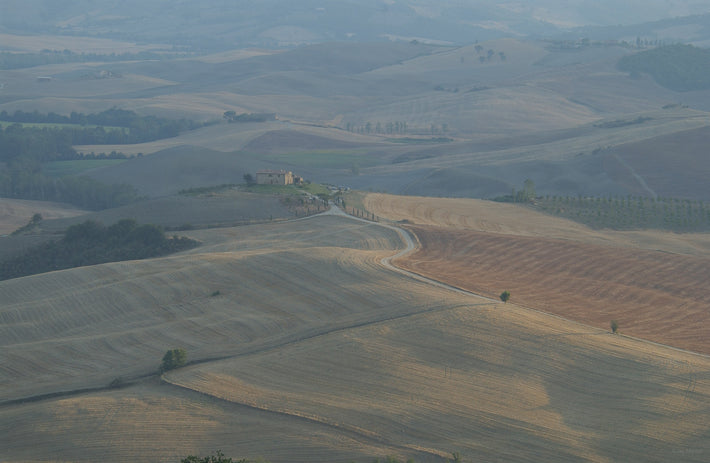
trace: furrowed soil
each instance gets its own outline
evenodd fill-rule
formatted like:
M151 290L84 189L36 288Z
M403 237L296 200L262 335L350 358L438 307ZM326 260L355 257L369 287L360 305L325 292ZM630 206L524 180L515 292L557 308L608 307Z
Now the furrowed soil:
M418 224L406 226L417 236L421 246L417 251L396 262L400 267L495 299L504 290L510 291L516 303L601 328L609 328L611 320L617 320L623 333L698 352L710 353L710 342L706 336L710 327L710 291L704 281L710 272L710 257L707 253L708 235L679 235L657 232L608 232L591 230L580 225L542 215L518 206L471 200L435 200L369 194L364 201L366 207L378 215L398 220L408 220Z

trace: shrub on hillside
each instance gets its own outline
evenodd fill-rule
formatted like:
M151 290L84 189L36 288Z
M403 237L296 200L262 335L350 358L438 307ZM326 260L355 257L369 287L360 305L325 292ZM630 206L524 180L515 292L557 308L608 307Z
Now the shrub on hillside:
M187 354L185 349L181 348L175 348L167 351L163 357L160 369L161 373L167 371L184 366L187 362Z
M500 299L505 303L509 300L510 296L510 292L506 290L507 291L503 291L500 295Z

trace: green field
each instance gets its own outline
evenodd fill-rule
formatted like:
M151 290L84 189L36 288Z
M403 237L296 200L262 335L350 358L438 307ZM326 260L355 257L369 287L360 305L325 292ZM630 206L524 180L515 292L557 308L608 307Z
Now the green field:
M257 193L268 194L291 195L299 195L305 192L315 195L324 194L329 194L328 190L324 185L313 183L307 183L302 185L255 185L243 188L246 191Z
M198 196L205 195L209 196L232 189L239 189L247 192L272 195L299 195L305 192L315 195L324 194L329 194L329 190L323 185L315 183L306 183L301 185L251 185L251 186L231 184L226 184L182 190L179 193L188 196Z
M535 208L553 215L577 221L593 228L604 228L618 230L656 229L677 232L705 232L710 229L710 207L706 202L684 199L669 198L623 197L568 197L548 196L535 199Z
M108 131L122 131L126 133L130 133L130 129L125 127L91 125L70 124L56 123L32 123L0 121L0 126L4 129L10 126L18 124L24 128L39 128L62 129L66 128L85 129L94 129L100 127Z
M126 161L126 159L91 159L87 160L56 161L48 163L43 167L43 171L46 175L58 177L81 174L89 170L97 168L116 165Z

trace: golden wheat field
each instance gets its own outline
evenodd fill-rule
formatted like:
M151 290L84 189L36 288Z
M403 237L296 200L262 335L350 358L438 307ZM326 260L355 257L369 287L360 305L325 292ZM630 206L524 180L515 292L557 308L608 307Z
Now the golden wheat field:
M363 442L396 444L402 454L426 461L449 457L452 452L459 452L466 461L617 461L620 455L627 461L669 461L679 451L707 452L709 402L707 377L708 359L696 358L510 306L487 303L472 303L448 298L428 312L333 333L255 355L191 367L166 375L167 382L228 402L328 425L346 434L358 436ZM685 461L702 460L702 454Z
M365 196L362 201L365 208L377 215L395 221L405 220L410 223L420 225L430 225L452 230L469 230L504 235L550 238L592 244L660 251L676 254L710 257L710 234L680 234L668 232L643 230L639 231L625 231L595 230L569 220L546 215L518 205L473 199L401 196L371 193Z
M405 246L397 230L350 218L326 215L305 220L188 232L204 245L188 252L164 258L99 265L0 282L0 456L3 461L126 461L175 462L189 454L209 454L220 448L228 456L283 462L369 461L388 455L442 463L455 452L468 461L706 461L710 450L710 362L709 358L627 337L516 306L466 294L418 280L381 263ZM156 373L163 352L173 347L185 347L191 365L165 374L161 382ZM120 378L125 387L110 390L104 386Z

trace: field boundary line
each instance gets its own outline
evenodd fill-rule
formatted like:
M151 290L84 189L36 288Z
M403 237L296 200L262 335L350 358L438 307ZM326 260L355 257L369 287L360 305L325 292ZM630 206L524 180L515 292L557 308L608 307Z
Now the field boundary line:
M409 452L414 452L437 458L443 461L447 461L448 454L433 449L429 450L409 446L402 444L397 444L389 441L373 431L345 424L337 423L320 416L292 411L275 409L221 397L171 380L161 374L160 381L164 384L220 402L225 402L233 406L246 408L264 413L288 417L296 420L303 421L336 430L341 433L345 433L353 436L357 440L365 439L375 443Z

